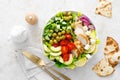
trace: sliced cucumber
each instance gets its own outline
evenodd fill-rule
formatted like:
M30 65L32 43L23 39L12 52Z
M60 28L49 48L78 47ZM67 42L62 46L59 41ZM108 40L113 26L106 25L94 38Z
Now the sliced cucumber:
M57 53L53 52L50 52L50 55L53 56L58 56L62 54L62 52L55 52Z
M67 30L71 30L72 29L70 25L69 27L68 25Z
M63 30L66 30L66 27L62 27Z

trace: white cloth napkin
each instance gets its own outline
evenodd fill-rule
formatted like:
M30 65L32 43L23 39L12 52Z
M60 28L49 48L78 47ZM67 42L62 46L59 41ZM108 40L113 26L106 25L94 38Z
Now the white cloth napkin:
M20 26L20 27L25 28L26 28L26 29L28 33L27 41L26 39L24 42L20 43L13 42L15 41L11 38L12 35L9 36L9 40L14 43L16 54L17 60L24 72L28 79L29 80L53 80L52 78L45 73L44 72L43 70L42 70L29 60L25 57L22 55L22 51L25 50L26 50L35 55L41 58L45 61L47 65L52 66L52 63L44 56L44 52L42 46L42 40L41 42L42 38L42 34L40 33L42 33L42 29L36 25L32 26ZM16 26L12 29L15 30L17 29L14 29L18 27L18 26ZM39 31L40 29L41 31Z
M18 62L20 65L22 69L26 76L27 76L28 80L53 80L53 78L52 78L46 73L36 65L33 63L23 55L22 56L22 51L25 50L26 50L35 55L39 57L45 61L45 62L48 66L56 68L58 71L62 71L62 73L65 73L67 69L58 69L55 67L53 62L49 60L48 59L45 55L44 57L44 52L42 48L38 45L36 43L32 43L32 41L30 44L30 41L28 46L28 44L22 45L24 44L20 44L16 46L15 47L16 55ZM60 78L62 78L60 76L56 75L57 76ZM17 47L18 46L20 47Z
M23 70L25 74L29 80L53 80L49 77L51 76L49 76L38 67L33 63L21 54L22 50L18 50L16 51L17 53L17 58L18 62ZM42 50L31 47L27 48L26 49L26 50L34 54L35 55L39 56L41 58L45 61L47 65L52 66L53 64L48 60L44 57L43 52Z

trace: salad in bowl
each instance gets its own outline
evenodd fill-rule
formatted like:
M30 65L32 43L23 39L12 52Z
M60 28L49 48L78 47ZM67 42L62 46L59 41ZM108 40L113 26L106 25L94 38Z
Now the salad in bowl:
M96 31L95 27L92 23L88 17L80 12L70 11L63 11L65 12L60 12L58 13L53 17L49 20L44 29L42 37L43 39L43 46L45 53L46 56L52 61L54 61L56 66L60 68L67 68L74 69L76 67L80 67L84 66L89 59L96 53L97 49L97 45L98 45L100 41L97 37L96 35Z

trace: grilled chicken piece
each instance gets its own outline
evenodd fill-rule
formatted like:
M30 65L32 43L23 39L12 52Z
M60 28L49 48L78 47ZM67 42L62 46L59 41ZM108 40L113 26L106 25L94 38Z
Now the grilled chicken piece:
M77 49L73 52L76 53L78 56L84 52L84 46L81 41L80 42L77 38L74 42L75 45Z

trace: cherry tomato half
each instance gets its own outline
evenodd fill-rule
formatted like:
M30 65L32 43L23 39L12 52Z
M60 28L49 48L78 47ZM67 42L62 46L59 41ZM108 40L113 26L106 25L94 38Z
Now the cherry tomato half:
M63 54L62 57L64 61L68 61L70 56L70 54Z
M57 43L53 44L54 47L58 47L59 45L59 43Z
M61 40L60 43L61 46L65 46L70 42L68 40L64 39L65 40Z
M73 44L75 43L69 42L68 45L67 45L70 51L76 48L77 47Z
M64 54L69 53L69 49L68 46L62 46L61 48L62 54Z
M69 34L65 34L66 39L70 40L71 38L72 40L72 36Z

